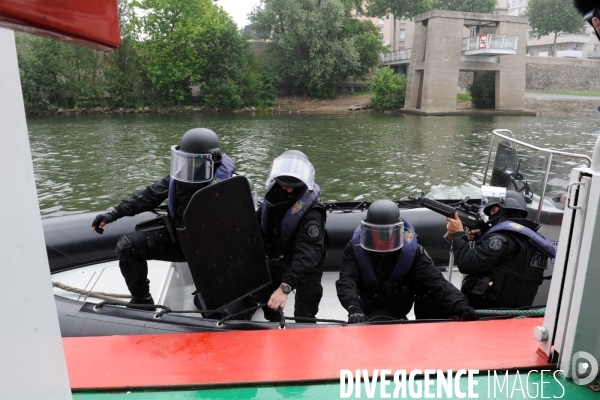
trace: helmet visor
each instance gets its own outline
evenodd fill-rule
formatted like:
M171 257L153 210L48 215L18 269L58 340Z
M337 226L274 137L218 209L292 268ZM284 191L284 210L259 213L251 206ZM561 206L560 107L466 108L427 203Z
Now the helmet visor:
M361 223L361 229L360 244L365 250L377 252L388 252L397 250L402 248L404 240L404 223L402 220L395 224L389 225L373 225L363 220Z
M184 182L197 183L211 181L213 177L213 167L214 165L211 154L196 154L186 153L179 150L179 146L172 146L171 151L171 166L170 175L173 179Z
M309 190L313 189L315 171L313 166L306 158L291 154L285 154L276 158L271 165L271 166L266 184L269 186L275 178L283 176L288 176L296 178L303 182L307 186Z
M483 208L492 202L502 202L506 197L506 188L493 186L485 185L481 187L481 207Z

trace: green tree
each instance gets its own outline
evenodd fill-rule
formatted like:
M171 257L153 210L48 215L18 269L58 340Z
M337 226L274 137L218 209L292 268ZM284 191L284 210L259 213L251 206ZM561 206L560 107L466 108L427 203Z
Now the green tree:
M257 105L259 101L258 96L262 83L257 59L249 43L240 34L235 23L221 10L221 14L226 16L220 37L211 43L206 49L207 64L201 76L201 81L206 83L203 90L208 107L217 107L227 109L238 108L242 106ZM269 101L274 103L275 95Z
M495 108L495 72L491 71L479 73L474 79L472 84L468 85L467 90L471 96L473 105L477 108L484 109Z
M63 106L69 107L76 106L87 107L102 104L104 99L104 85L103 74L105 54L93 50L62 42L58 42L43 38L35 37L24 34L18 34L16 40L25 105L30 110L45 110Z
M345 36L353 38L355 47L359 55L359 61L358 68L353 71L353 76L357 79L362 79L375 67L380 63L380 54L386 50L382 43L379 28L374 25L371 21L364 21L353 18L347 18L344 23ZM348 16L350 15L348 10Z
M527 5L527 9L524 15L529 18L529 24L532 28L534 37L539 38L554 33L554 43L553 48L554 56L556 56L556 39L558 32L576 33L584 27L584 20L574 7L570 1L562 0L530 0Z
M57 60L60 43L46 39L18 32L15 36L19 67L21 83L25 107L29 110L48 110L53 108L60 104L62 97L60 93L62 88L57 79L59 69Z
M137 33L132 22L135 16L134 10L131 4L126 0L118 0L119 17L121 36L121 45L118 49L107 54L107 64L105 68L106 89L111 96L110 100L111 106L122 107L135 107L145 102L145 91L144 81L142 76L144 71L140 58L136 49L137 45Z
M336 83L351 76L359 77L379 62L377 55L381 48L378 34L371 24L350 21L350 10L357 2L349 0L342 2L338 0L262 0L259 6L255 7L250 16L255 32L262 32L264 39L268 39L267 52L275 64L275 69L285 83L305 87L308 94L315 97L334 97Z
M145 0L133 3L145 11L140 15L132 18L144 40L138 44L148 80L152 83L152 89L158 102L165 104L181 103L189 94L191 86L201 86L204 99L208 107L236 108L248 102L247 88L256 72L256 62L248 44L244 41L235 24L223 9L209 0Z
M396 21L399 19L411 19L416 15L429 11L431 8L428 0L366 0L367 8L367 15L382 18L386 17L391 13L393 17L393 26L392 49L394 52L396 49Z
M375 95L371 98L372 106L379 109L401 107L404 102L406 93L407 79L405 75L400 75L395 72L389 67L386 66L375 71L372 78L372 84L371 89Z
M137 29L144 36L144 41L140 43L139 50L145 66L148 79L151 81L159 99L165 104L180 103L188 96L190 86L200 83L202 75L207 64L206 50L212 42L220 37L226 15L219 12L219 8L209 0L144 0L133 4L143 10L143 15L134 17L133 21L137 24Z
M432 4L432 8L435 9L457 11L467 12L484 13L494 13L496 5L496 0L433 0Z

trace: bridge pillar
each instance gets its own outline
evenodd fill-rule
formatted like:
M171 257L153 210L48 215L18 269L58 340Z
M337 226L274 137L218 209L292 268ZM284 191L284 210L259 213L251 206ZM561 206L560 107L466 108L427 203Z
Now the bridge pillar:
M477 72L492 71L496 73L496 91L495 106L496 110L524 110L525 86L526 18L521 17L437 10L415 16L415 29L405 103L405 109L421 110L425 113L451 112L455 110L458 87L459 71L472 71ZM473 54L466 55L462 40L470 35L468 27L479 26L481 33L497 35L512 35L514 45L514 36L518 36L516 54L514 48L509 52L502 47L498 53L494 53L489 45L484 50L477 48Z

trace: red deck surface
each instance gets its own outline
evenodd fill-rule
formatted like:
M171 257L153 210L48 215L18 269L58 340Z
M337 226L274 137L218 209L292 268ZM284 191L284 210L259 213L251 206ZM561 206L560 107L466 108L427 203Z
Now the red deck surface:
M533 328L543 323L542 317L509 320L380 326L357 326L258 331L74 338L63 339L69 374L72 389L96 389L168 387L231 384L339 380L340 370L373 369L407 370L420 369L459 369L500 370L548 366L547 361L536 354L538 344L533 338Z

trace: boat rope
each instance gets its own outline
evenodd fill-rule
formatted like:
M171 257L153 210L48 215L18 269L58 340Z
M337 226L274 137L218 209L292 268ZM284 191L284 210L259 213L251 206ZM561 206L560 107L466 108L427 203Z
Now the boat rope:
M125 303L120 301L109 300L98 303L94 307L94 311L98 311L102 309L105 305L125 305L129 308L139 309L141 310L146 309L152 311L158 309L162 310L155 315L155 319L160 319L164 314L173 313L183 314L190 313L208 313L206 314L215 313L224 313L224 310L172 310L170 307L158 304L143 304Z
M493 310L476 310L476 314L480 316L504 316L525 317L540 316L544 316L546 308L539 308L541 309L523 310L499 310L501 309Z
M245 314L252 312L252 313L266 305L266 303L262 303L255 306L236 313L227 315L220 320L219 323L221 325L226 321Z
M361 208L364 210L365 205L369 205L369 203L364 201L361 202L357 205L351 209L345 209L338 206L335 202L331 201L326 205L330 208L329 209L328 211L332 212L334 208L335 209L344 213L351 213Z
M338 320L332 319L322 319L306 317L285 317L286 320L292 320L300 322L322 322L337 323L345 325L347 325L347 321Z
M69 286L65 284L58 282L52 281L53 287L56 287L66 291L75 293L80 294L86 296L94 297L111 301L115 301L119 302L118 298L131 298L131 294L118 294L85 290ZM119 303L125 304L123 301Z

